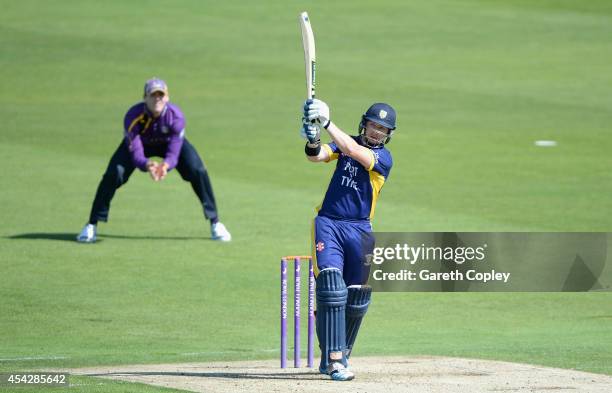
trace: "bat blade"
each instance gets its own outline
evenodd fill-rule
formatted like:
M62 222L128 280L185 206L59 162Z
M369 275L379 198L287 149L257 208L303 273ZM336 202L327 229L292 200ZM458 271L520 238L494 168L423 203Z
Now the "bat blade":
M314 36L309 17L307 12L302 12L299 17L299 19L301 30L304 53L305 69L307 94L306 95L309 100L315 97L316 77L316 66L315 45Z

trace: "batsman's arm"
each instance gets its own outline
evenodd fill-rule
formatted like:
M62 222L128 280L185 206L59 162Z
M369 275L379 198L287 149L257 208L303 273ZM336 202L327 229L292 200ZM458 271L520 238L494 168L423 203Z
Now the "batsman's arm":
M307 142L306 147L306 156L309 161L314 162L325 162L329 161L330 155L330 148L326 145L319 145L318 154L310 155L314 153L316 148L310 146ZM309 150L311 152L309 155Z
M306 121L302 117L302 125L300 132L301 136L307 140L305 147L305 153L308 160L312 162L328 161L331 154L330 148L326 145L321 146L320 135L320 126Z
M354 139L339 128L331 120L326 129L330 136L342 153L350 157L359 162L362 166L368 170L371 170L374 165L374 156L372 150L358 144Z

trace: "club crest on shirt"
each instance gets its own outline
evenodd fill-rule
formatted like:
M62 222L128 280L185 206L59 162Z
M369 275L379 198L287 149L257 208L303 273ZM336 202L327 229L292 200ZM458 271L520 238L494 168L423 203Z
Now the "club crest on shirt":
M316 250L319 252L323 251L325 247L324 244L325 243L321 241L316 244Z
M167 134L169 131L168 127L165 124L163 127L162 125L161 131L163 134Z

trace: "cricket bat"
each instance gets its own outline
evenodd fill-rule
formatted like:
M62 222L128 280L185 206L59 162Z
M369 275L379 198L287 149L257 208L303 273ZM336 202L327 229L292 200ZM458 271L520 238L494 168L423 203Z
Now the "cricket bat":
M315 97L316 71L315 44L314 37L309 17L307 12L302 12L299 17L299 20L301 29L304 53L305 68L307 95L307 99L311 99Z

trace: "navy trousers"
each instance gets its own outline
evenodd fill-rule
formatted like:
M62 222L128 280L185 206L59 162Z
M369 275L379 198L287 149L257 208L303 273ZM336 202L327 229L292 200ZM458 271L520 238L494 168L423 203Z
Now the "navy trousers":
M371 254L375 242L370 221L348 221L336 220L323 216L317 216L314 221L314 237L313 241L315 260L314 272L316 277L322 269L337 268L342 274L346 286L355 285L364 285L368 282L370 268L366 260L366 255Z
M127 182L135 168L127 145L124 139L113 155L98 187L92 207L89 222L95 224L99 221L107 222L111 203L117 189ZM190 182L193 189L202 205L205 217L213 222L219 220L213 191L207 171L200 157L194 147L185 139L182 146L176 168L183 180ZM166 153L166 146L156 146L150 147L144 146L145 157L159 156L164 157Z

